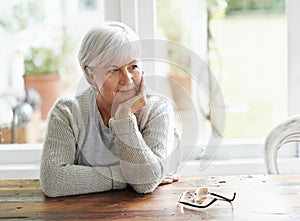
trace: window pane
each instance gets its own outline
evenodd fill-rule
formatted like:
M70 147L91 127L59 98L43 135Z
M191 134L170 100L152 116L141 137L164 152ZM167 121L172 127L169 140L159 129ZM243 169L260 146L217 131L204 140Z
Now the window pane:
M245 3L242 7L237 4L235 10L232 9L234 5L228 5L227 14L221 17L213 13L209 25L211 33L209 57L211 69L218 77L225 99L227 113L225 137L230 138L264 138L270 129L287 116L287 30L286 17L284 11L284 0L280 1L268 1L265 5L251 4L247 1L239 1Z
M62 0L16 0L14 1L1 1L0 4L1 11L0 16L0 45L5 47L0 52L0 56L1 64L0 68L2 81L0 83L0 143L37 143L42 142L46 127L47 113L54 103L57 97L75 93L80 81L82 74L77 58L80 41L84 33L95 25L103 22L103 4L102 0L80 0L76 1ZM32 107L23 104L25 100L25 95L24 84L27 84L23 79L23 73L36 73L54 71L59 73L60 78L60 82L56 84L60 88L59 92L50 92L45 85L41 87L41 82L37 84L40 88L39 94L41 98L40 104L40 108L34 109L32 114ZM52 94L58 95L52 99L45 109L46 97ZM59 64L52 62L57 55ZM28 83L28 87L33 87L32 83ZM52 82L48 77L47 83ZM23 63L26 58L28 62ZM36 48L31 51L32 47Z
M169 40L177 42L192 50L205 60L220 84L225 101L226 113L225 138L264 138L273 127L287 117L287 26L284 0L259 1L243 0L235 0L227 1L223 0L183 1L157 0L157 23L159 34ZM208 26L203 22L208 18Z

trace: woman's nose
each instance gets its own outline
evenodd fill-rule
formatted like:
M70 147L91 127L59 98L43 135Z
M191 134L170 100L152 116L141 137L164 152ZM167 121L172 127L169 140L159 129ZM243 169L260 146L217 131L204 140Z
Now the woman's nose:
M133 77L132 74L133 73L131 73L125 68L121 70L120 69L121 74L121 78L120 80L122 84L127 84L131 82Z

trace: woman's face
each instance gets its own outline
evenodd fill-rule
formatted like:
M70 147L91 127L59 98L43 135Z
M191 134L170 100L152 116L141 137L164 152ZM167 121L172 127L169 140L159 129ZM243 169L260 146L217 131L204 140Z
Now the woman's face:
M93 79L94 77L94 82L97 86L100 93L100 99L102 104L110 105L115 104L119 104L135 96L139 92L141 79L145 71L142 71L140 63L136 59L125 64L119 65L121 66L115 65L111 65L107 67L100 67L98 66L94 68Z

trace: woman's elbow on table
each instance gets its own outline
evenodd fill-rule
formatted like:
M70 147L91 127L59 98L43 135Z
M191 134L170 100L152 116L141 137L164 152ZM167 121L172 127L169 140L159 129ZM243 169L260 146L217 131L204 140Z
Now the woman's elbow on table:
M131 185L136 192L140 194L147 194L153 192L159 185L161 181L157 181L159 182L150 183L142 184L133 184Z
M52 182L48 180L46 179L48 178L41 178L40 180L41 188L45 195L49 197L54 197L63 196L61 195L57 192L57 189L56 185Z
M40 176L40 185L42 190L46 196L51 197L57 197L66 195L66 194L62 189L62 177L60 177L59 172L60 171L50 170L52 171L47 170L46 171L44 167L41 167Z
M124 177L128 184L130 184L137 193L144 194L150 193L154 191L161 182L163 177L164 171L164 166L160 163L156 163L150 166L148 165L138 165L140 166L135 165L127 164L123 162L122 173Z

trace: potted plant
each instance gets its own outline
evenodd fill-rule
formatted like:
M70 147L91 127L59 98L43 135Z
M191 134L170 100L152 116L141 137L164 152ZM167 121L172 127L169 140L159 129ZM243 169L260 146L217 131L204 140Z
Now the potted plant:
M59 73L61 57L55 53L55 50L49 47L42 47L31 47L28 54L24 57L24 76L23 74L25 88L33 88L38 91L41 97L41 114L43 120L47 117L49 111L58 97L62 95L62 82Z

